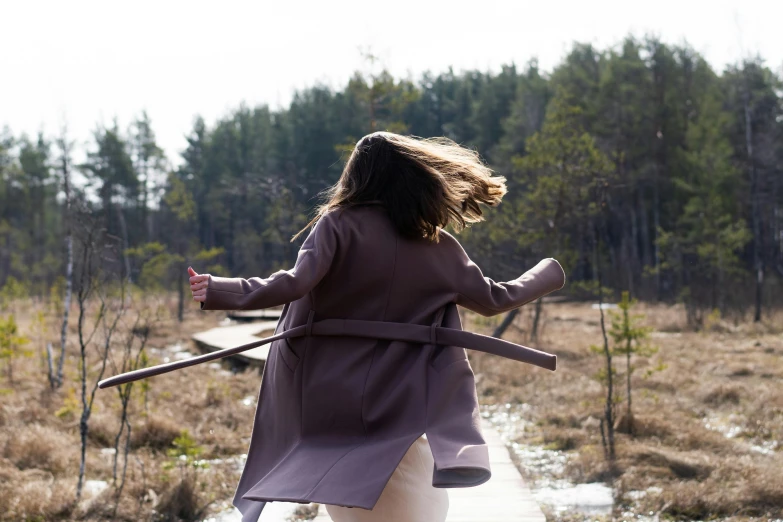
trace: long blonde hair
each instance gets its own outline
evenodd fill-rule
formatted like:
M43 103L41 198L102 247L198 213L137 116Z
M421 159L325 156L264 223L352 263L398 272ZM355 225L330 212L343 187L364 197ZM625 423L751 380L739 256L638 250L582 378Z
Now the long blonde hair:
M468 225L484 219L482 205L497 206L506 192L505 177L493 175L492 170L482 162L477 151L463 147L447 137L422 138L380 131L365 136L357 143L348 160L337 183L323 192L324 203L318 207L314 218L298 233L293 237L292 241L313 225L328 211L353 205L374 202L383 204L400 235L411 238L426 238L437 242L439 230L451 224L457 232Z

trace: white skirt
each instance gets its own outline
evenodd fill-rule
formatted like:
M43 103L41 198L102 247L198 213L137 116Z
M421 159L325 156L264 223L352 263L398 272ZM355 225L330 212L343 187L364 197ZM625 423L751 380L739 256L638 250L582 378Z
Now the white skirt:
M445 522L449 504L447 489L432 487L432 476L434 464L432 453L426 438L422 436L414 442L404 456L385 487L378 501L372 510L331 505L324 505L333 522Z

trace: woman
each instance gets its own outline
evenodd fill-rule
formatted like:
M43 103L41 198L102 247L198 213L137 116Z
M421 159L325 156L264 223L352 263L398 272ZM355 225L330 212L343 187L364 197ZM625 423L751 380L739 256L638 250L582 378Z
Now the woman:
M257 520L266 501L323 502L333 521L444 522L449 507L445 488L477 486L491 477L486 445L481 435L475 385L464 346L519 359L517 345L472 334L475 346L464 340L456 304L486 316L506 312L563 287L566 277L558 262L548 257L513 281L499 283L485 277L446 228L449 224L457 231L482 219L482 205L497 206L506 192L505 181L480 162L478 154L445 138L421 139L379 131L363 137L355 147L337 184L327 192L327 198L305 230L312 227L291 270L279 271L266 278L222 278L189 270L193 297L204 310L257 309L285 305L276 333L281 335L271 344L262 382L247 461L233 503L243 514L243 522Z

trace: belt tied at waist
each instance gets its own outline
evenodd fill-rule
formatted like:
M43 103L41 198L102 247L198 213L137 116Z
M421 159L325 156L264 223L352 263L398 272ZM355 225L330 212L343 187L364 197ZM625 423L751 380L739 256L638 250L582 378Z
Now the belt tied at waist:
M127 372L99 381L98 388L105 388L122 384L233 355L282 339L310 336L340 336L359 337L410 342L414 343L455 346L484 352L535 365L552 371L556 369L556 355L500 339L454 328L382 321L339 319L326 319L313 322L314 311L310 311L307 323L291 328L283 332L240 346L220 350L190 358Z

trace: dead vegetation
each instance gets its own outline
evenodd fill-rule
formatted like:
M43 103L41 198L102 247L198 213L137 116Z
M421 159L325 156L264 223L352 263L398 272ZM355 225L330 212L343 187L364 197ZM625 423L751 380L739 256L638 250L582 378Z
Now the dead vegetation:
M783 516L783 463L777 443L783 438L782 341L776 322L715 326L706 332L687 331L681 309L641 305L660 352L639 362L640 367L665 362L668 367L645 378L642 372L633 375L635 436L623 429L624 409L618 406L616 477L607 470L599 430L605 392L595 377L603 362L588 346L601 340L597 312L587 304L545 304L537 343L533 346L558 354L558 370L553 373L477 352L470 352L482 403L528 403L535 427L525 431L525 441L571 454L564 473L574 482L612 481L621 506L632 503L630 491L655 491L635 501L639 510L658 512L673 519L769 519ZM150 379L146 407L141 387L135 387L129 405L132 431L126 483L118 499L112 481L113 445L120 426L121 402L116 389L99 390L88 436L85 498L74 505L79 459L79 411L74 386L78 379L78 347L69 345L62 388L52 391L38 358L17 360L14 388L1 390L0 416L0 520L197 520L228 506L242 469L237 457L247 451L255 406L242 399L257 396L260 378L256 371L233 374L225 367L200 365ZM172 298L170 317L151 328L148 344L151 365L174 355L165 348L178 342L195 352L188 340L190 333L215 326L222 317L190 309L181 325L175 319L176 302ZM185 428L201 452L184 471L169 452ZM526 344L531 318L524 309L504 337ZM466 313L465 328L489 334L498 321ZM30 331L35 310L32 304L17 313L21 331ZM106 481L107 487L99 492L91 481Z
M116 387L98 391L88 433L85 488L82 500L75 504L80 448L79 420L80 404L77 393L79 349L75 342L75 326L71 324L64 368L64 385L53 391L37 357L17 360L14 368L15 386L0 391L0 520L107 520L130 521L153 520L199 520L225 507L233 496L241 471L237 458L247 451L255 409L242 403L242 398L257 395L260 379L258 372L252 371L234 375L224 367L201 365L149 379L146 410L141 386L135 386L128 405L132 429L125 485L119 498L113 480L114 443L119 430L122 404ZM189 340L190 333L215 326L222 317L193 309L187 311L182 325L176 321L176 297L165 303L170 310L167 318L154 326L149 333L148 350L151 365L162 363L165 357L174 357L165 347L178 343L196 353ZM183 429L188 430L199 451L198 457L187 470L182 470L178 459L169 453ZM22 331L33 330L32 319L43 305L27 302L14 309ZM92 378L99 370L97 354L92 354L88 361L88 373ZM57 317L52 313L48 330L57 333ZM122 329L117 337L118 347L127 332ZM116 352L121 357L121 345Z
M558 369L554 373L477 352L470 353L482 403L528 403L536 428L525 431L524 442L542 444L571 454L566 474L574 482L610 481L620 493L619 508L632 502L622 493L661 487L661 493L647 495L638 501L639 512L658 512L677 519L720 519L743 520L748 517L773 518L783 517L783 459L779 445L783 437L783 361L783 339L779 333L783 320L781 313L758 324L718 322L703 332L687 331L684 312L678 307L639 305L653 331L652 338L661 350L649 359L633 361L641 367L665 362L666 368L647 377L641 372L632 375L635 436L624 430L625 414L617 419L617 476L608 471L602 448L599 424L606 392L595 378L605 361L589 351L588 344L601 342L597 311L587 303L546 304L546 333L534 346L558 355ZM506 333L505 338L526 344L530 324L523 313ZM492 332L493 322L467 314L466 327L484 333Z

